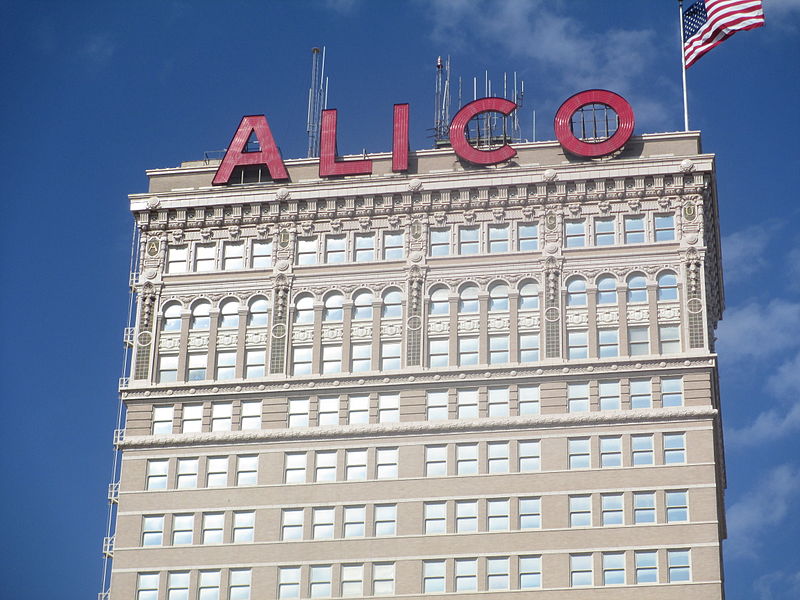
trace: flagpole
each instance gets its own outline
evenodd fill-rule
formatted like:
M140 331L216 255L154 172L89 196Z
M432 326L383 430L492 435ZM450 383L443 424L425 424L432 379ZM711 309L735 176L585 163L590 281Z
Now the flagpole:
M679 0L679 23L680 47L682 71L682 84L683 98L684 120L684 130L689 132L688 104L688 100L686 78L686 71L683 32L683 17L682 0Z

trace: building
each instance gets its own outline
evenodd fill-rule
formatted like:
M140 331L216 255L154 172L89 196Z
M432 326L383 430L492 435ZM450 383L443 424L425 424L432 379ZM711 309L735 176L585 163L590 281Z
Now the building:
M721 541L725 536L723 497L725 483L714 333L723 302L713 155L701 153L698 132L635 135L618 155L598 161L567 156L558 142L517 143L515 158L494 166L470 166L449 148L412 152L409 170L394 174L390 154L372 154L373 174L321 179L315 158L286 161L290 181L274 183L254 166L233 172L237 184L211 186L219 161L185 162L180 167L148 171L150 191L129 197L137 226L135 326L125 334L132 349L130 375L120 383L127 418L115 441L122 454L121 479L111 487L117 525L105 548L113 563L110 600L248 599L452 595L461 598L608 598L696 599L723 598Z

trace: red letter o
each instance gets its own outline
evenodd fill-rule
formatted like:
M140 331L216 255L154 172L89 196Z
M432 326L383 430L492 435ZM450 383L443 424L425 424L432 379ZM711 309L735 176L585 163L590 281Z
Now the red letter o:
M610 154L622 148L630 138L633 132L635 119L632 107L622 96L607 90L594 89L580 92L567 99L560 107L556 114L554 124L556 136L563 148L573 154L585 157L598 157ZM572 131L570 124L573 114L582 107L594 103L607 105L618 114L618 126L616 132L606 140L597 143L585 142L577 138Z

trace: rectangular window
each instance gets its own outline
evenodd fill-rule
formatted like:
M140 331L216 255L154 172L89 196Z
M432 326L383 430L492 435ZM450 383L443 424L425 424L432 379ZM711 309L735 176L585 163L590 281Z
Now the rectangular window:
M165 434L171 434L173 431L173 422L174 408L171 404L167 406L154 406L152 414L153 427L152 432L154 435Z
M404 258L404 247L403 232L385 232L383 238L383 256L384 260L398 260Z
M536 440L528 440L526 441L519 441L518 445L519 455L519 472L532 472L541 470L541 452L540 441Z
M178 359L177 355L163 355L159 357L158 378L158 382L161 383L175 382L177 378Z
M447 476L447 448L443 445L425 446L425 476L429 477L436 476Z
M207 460L207 487L223 487L228 485L228 457L209 457Z
M359 506L348 506L344 507L344 538L365 537L365 531L366 507L363 505Z
M355 239L355 262L367 262L375 260L375 237L374 233L369 233L367 234L356 234Z
M424 530L424 534L431 534L446 533L446 502L425 502L423 506Z
M369 423L369 414L370 400L369 396L352 396L348 398L348 424L362 424Z
M652 402L651 379L632 379L630 382L631 408L635 409L652 407Z
M220 578L221 572L218 570L214 571L200 571L198 581L198 600L219 600L220 584Z
M376 505L374 509L375 537L392 536L396 535L397 508L396 504L386 504L382 505Z
M266 353L266 349L256 349L254 350L247 350L245 353L245 377L250 378L265 377Z
M683 392L683 382L681 377L661 377L661 387L662 407L679 407L684 405Z
M654 465L654 455L653 436L649 434L631 436L632 454L632 463L634 466L645 465Z
M261 421L262 405L261 401L243 401L241 404L241 430L257 430L261 429Z
M667 550L668 579L669 583L691 581L690 552L687 548L686 550Z
M591 495L581 495L579 496L569 496L569 507L570 527L592 527L591 502Z
M177 461L177 489L192 489L197 487L198 483L198 470L199 460L196 458L179 458Z
M603 577L603 585L625 585L625 554L622 552L604 552L602 555Z
M194 270L197 272L206 272L214 270L215 256L215 244L195 244L195 255Z
M318 451L314 454L316 459L315 466L315 481L336 481L336 450L333 451Z
M568 440L568 459L569 469L586 469L590 468L590 438L574 438Z
M624 217L625 244L641 243L645 243L645 236L644 217Z
M479 227L476 226L472 227L459 227L459 254L464 255L478 254L479 250Z
M294 347L293 352L292 373L295 375L306 375L311 374L312 366L312 348L309 346L305 346L301 347Z
M381 370L396 370L401 368L401 342L381 342Z
M455 502L455 518L456 520L455 529L457 533L461 533L474 532L478 530L478 504L477 500L463 500Z
M372 370L372 343L353 343L351 347L352 372L364 372Z
M665 354L678 353L681 351L680 342L679 326L675 325L659 325L660 353Z
M509 473L509 442L487 442L488 470L489 473Z
M286 453L285 457L284 474L284 479L285 483L306 483L306 472L307 456L305 452L298 452L296 453Z
M376 479L390 479L398 477L398 448L378 448L376 451Z
M229 588L229 600L250 600L251 584L251 569L233 569L230 571Z
M142 546L161 546L163 542L164 515L151 515L142 517Z
M598 353L600 358L619 357L619 334L618 329L614 328L615 329L598 329Z
M473 558L455 559L455 592L472 591L477 589L477 559Z
M507 499L491 499L487 501L487 526L488 531L507 531L510 527L510 501Z
M332 565L312 565L309 569L309 589L311 598L329 598L332 594Z
M252 542L254 539L254 529L255 511L242 511L233 513L233 543L246 542Z
M456 444L456 471L458 475L478 474L478 443L470 444Z
M688 490L674 490L672 491L666 491L666 520L668 523L677 522L684 522L688 521Z
M297 256L296 260L298 265L311 265L317 263L317 236L308 236L306 237L299 237L297 241Z
M518 231L518 247L519 251L533 251L538 250L538 224L528 224L520 223Z
M519 415L531 415L540 413L540 395L539 386L521 386L518 388L519 404Z
M616 493L614 494L605 494L601 496L602 510L602 526L624 525L623 502L623 493Z
M594 220L595 232L595 238L594 242L596 246L606 246L615 244L614 217L611 218L599 218Z
M445 591L445 560L425 560L423 563L423 580L422 589L423 593L436 593Z
M223 245L223 270L239 270L244 268L244 246L242 242L225 242Z
M498 253L507 252L510 250L509 239L509 225L489 225L489 253Z
M434 392L428 391L426 397L426 420L444 420L448 418L448 391L438 391Z
M570 554L570 583L571 587L589 586L593 585L593 567L591 554Z
M207 365L208 355L205 353L188 353L187 377L189 381L194 381L205 380L207 376Z
M622 467L622 445L621 436L601 436L599 441L600 443L600 464L601 468Z
M621 408L620 389L619 381L600 381L598 386L599 392L599 400L600 410L618 410Z
M539 333L519 333L519 344L520 362L535 362L539 360L540 356L540 338Z
M675 240L675 233L674 216L670 214L668 215L655 215L655 242L667 241L671 241Z
M367 449L349 449L345 451L345 478L347 481L360 480L365 480L367 477Z
M509 389L505 387L501 388L489 388L488 393L488 417L502 417L509 416Z
M679 464L686 463L686 454L685 433L663 433L664 459L664 464Z
M588 358L588 350L587 331L568 331L568 359L583 359Z
M487 590L502 590L509 589L509 557L488 557L486 561Z
M509 335L489 335L489 364L503 364L509 362Z
M400 402L398 394L380 394L378 398L378 422L382 423L395 422L400 422L400 413L399 406Z
M280 567L278 578L278 599L300 598L300 567Z
M320 426L324 426L339 425L339 409L340 401L339 397L335 396L333 397L320 397L318 401L318 417L317 424Z
M478 364L479 355L478 350L479 338L470 336L469 337L459 336L458 339L458 361L460 366L474 365Z
M655 504L655 492L633 492L634 519L634 524L656 523Z
M258 455L237 456L236 486L257 485Z
M166 489L167 487L168 460L156 459L147 460L146 483L146 489L151 490Z
M251 264L252 268L268 268L272 266L272 241L254 241L252 245L252 251Z
M172 522L172 545L189 545L193 543L193 535L194 515L190 514L174 514Z
M213 403L212 408L211 431L230 431L232 428L232 403L228 402L223 403Z
M478 418L478 389L468 389L466 390L458 390L457 395L457 418L461 419L466 418ZM446 395L446 392L439 392L441 393Z
M136 600L157 600L158 596L159 578L159 573L139 573L137 577L137 593Z
M303 537L303 530L304 512L302 508L297 509L282 509L281 540L301 540Z
M307 399L289 399L288 404L288 415L287 424L288 428L309 427L309 413L310 401Z
M223 543L224 513L205 513L202 517L202 544L219 544Z
M332 539L334 536L334 525L335 509L332 507L316 507L312 509L312 539Z
M373 563L372 570L372 575L373 595L377 596L390 595L394 595L395 591L395 567L394 563Z
M541 528L541 499L538 497L519 498L519 527L521 530L532 529L537 529Z
M341 593L342 597L363 597L364 592L363 577L364 569L362 564L343 564L341 570Z
M434 257L439 256L448 256L450 253L450 227L445 227L443 228L431 228L430 233L430 255Z
M341 372L342 364L342 345L322 345L322 374L331 374Z
M537 589L541 588L541 556L519 556L519 585L520 589Z
M658 583L657 562L657 552L653 550L651 551L635 551L635 584L654 583Z
M175 273L183 273L187 271L187 263L188 251L187 246L184 245L180 246L169 246L167 253L167 265L166 272L170 274Z
M570 383L568 386L568 412L589 412L589 394L588 383Z
M649 346L649 328L646 326L632 326L628 328L629 350L629 355L632 356L646 355L650 353Z
M585 246L585 221L581 219L582 220L567 220L565 223L565 233L566 247L569 248Z
M235 375L236 355L236 351L219 351L217 354L217 359L216 378L220 380L234 379Z
M445 367L449 365L449 339L429 339L429 367Z
M325 258L325 262L329 264L343 263L345 262L346 240L344 235L330 235L326 237Z

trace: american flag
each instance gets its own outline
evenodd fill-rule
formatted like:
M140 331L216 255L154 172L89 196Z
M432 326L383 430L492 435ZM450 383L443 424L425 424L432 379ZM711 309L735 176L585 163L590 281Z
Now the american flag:
M765 25L762 0L699 0L686 10L683 16L684 61L686 69L707 52L738 31L753 29Z

